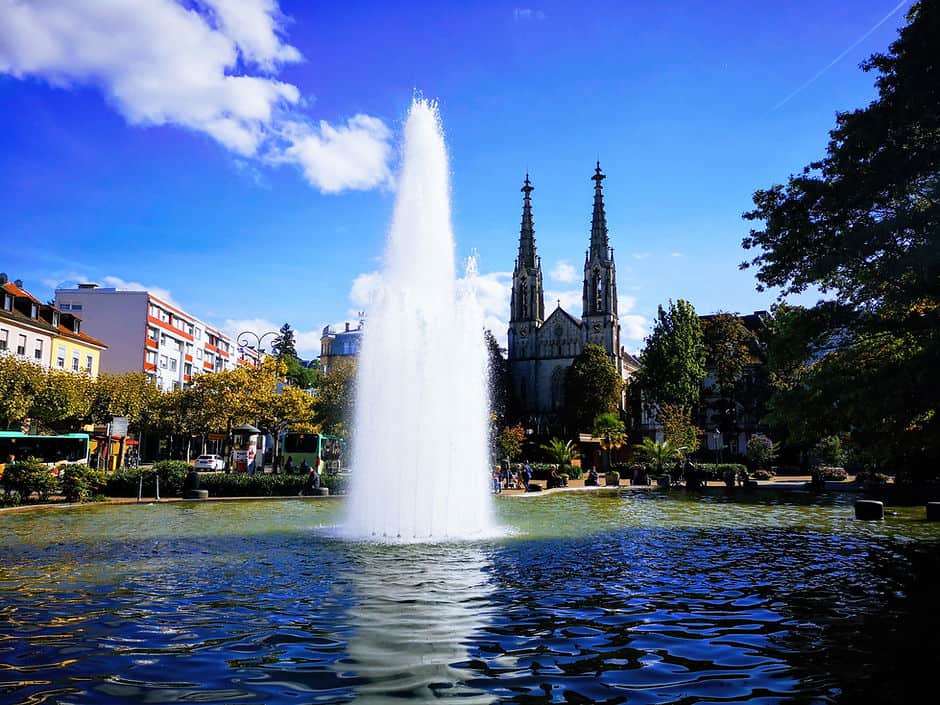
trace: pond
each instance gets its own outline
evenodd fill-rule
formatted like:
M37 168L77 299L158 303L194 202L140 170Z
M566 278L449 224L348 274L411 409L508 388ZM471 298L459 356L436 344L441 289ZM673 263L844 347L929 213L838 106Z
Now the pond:
M939 629L936 577L940 574L940 525L924 521L924 507L896 508L883 522L856 521L848 494L687 495L683 492L624 490L499 499L494 503L506 537L481 543L388 545L349 542L335 537L343 500L243 501L107 506L0 514L0 702L9 703L398 703L449 700L472 703L907 703L921 688L931 692L940 657L933 647Z

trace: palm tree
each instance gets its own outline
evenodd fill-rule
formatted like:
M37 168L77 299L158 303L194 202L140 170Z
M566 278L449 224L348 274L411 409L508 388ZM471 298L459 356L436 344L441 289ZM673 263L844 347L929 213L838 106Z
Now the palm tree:
M674 445L668 440L659 442L647 437L642 442L636 449L641 456L653 464L656 469L658 474L662 474L667 463L671 460L681 456L681 454L684 449Z
M595 417L593 425L592 435L596 438L600 438L600 445L603 450L607 451L607 470L611 465L611 456L612 450L622 447L627 441L627 437L624 424L616 413L602 413Z
M540 446L540 449L544 451L554 463L564 466L571 465L572 461L578 457L579 453L573 441L564 441L554 436L549 442Z

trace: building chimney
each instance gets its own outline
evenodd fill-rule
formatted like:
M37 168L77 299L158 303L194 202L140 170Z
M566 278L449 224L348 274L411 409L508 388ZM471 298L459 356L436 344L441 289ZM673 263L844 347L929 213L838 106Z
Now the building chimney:
M79 289L93 289L98 288L98 284L94 283L80 283L78 286Z
M345 331L348 332L349 332L350 328L350 324L347 320L347 322L345 322Z

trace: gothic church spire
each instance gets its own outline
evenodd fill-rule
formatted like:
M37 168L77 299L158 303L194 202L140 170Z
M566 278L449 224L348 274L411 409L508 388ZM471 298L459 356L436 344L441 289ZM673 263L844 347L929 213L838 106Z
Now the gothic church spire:
M535 238L530 195L534 188L531 184L528 173L526 173L524 184L521 190L524 194L523 210L519 246L519 253L517 267L522 268L536 267L536 257Z
M602 182L606 177L602 172L598 161L596 165L595 175L590 178L595 182L595 189L591 232L590 249L587 259L605 261L610 260L608 232L603 197Z

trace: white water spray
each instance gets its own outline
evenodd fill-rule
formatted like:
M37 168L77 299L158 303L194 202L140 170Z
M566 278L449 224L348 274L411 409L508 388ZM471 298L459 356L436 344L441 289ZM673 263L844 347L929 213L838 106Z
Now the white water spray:
M483 337L483 319L473 293L475 266L471 260L463 287L455 279L455 249L450 217L449 166L436 104L415 99L405 125L404 160L379 290L365 327L359 361L353 475L344 532L354 537L407 541L469 539L493 533L487 446L487 357Z

